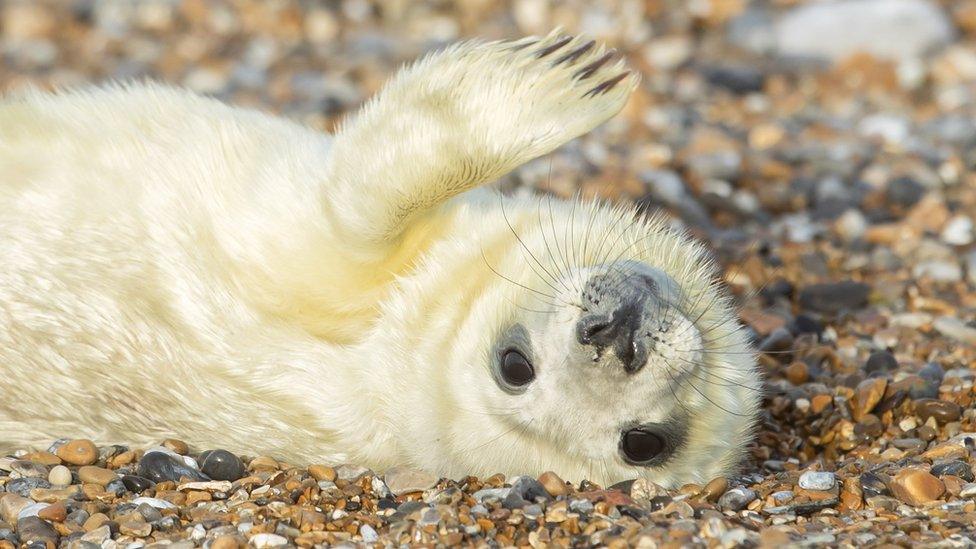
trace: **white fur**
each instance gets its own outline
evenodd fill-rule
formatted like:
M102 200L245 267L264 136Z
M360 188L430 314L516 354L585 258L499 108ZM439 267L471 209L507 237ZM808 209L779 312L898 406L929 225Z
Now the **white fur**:
M167 436L181 437L201 449L216 447L275 455L293 461L359 462L380 469L403 463L447 475L558 472L568 478L613 482L636 474L616 453L620 422L660 418L679 406L694 412L688 453L663 468L639 471L666 485L703 480L728 471L739 459L757 404L754 361L726 301L714 287L700 248L654 222L632 222L630 211L566 202L506 198L472 189L596 126L620 109L637 80L630 75L604 95L585 92L622 72L622 65L605 66L585 80L573 74L603 53L596 47L574 63L552 66L553 61L583 42L576 40L541 60L535 52L557 39L551 35L537 44L461 44L404 69L334 139L279 119L157 85L114 86L51 95L32 92L0 103L0 446L42 445L59 436L88 436L103 442L146 444ZM571 337L577 311L568 305L586 273L616 259L642 260L672 275L688 298L665 349L631 380L600 365L577 371L588 359ZM494 384L486 366L494 337L515 321L531 332L539 376L524 396L507 395Z

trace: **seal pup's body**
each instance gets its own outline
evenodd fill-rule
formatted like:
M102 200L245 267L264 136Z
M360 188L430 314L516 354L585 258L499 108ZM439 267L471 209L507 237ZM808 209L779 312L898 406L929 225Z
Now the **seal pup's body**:
M568 478L611 482L645 473L665 485L708 479L736 465L757 406L754 359L695 244L624 209L508 198L469 191L601 124L620 109L637 80L592 45L551 36L541 41L458 45L403 70L334 138L276 118L158 85L117 86L51 95L32 93L0 102L0 416L0 446L42 445L62 435L141 445L176 435L199 447L265 453L296 462L357 462L379 469L407 464L447 475L558 472ZM634 454L633 425L662 425L651 453ZM627 320L627 336L615 324L593 321L595 314ZM532 360L514 380L508 358Z

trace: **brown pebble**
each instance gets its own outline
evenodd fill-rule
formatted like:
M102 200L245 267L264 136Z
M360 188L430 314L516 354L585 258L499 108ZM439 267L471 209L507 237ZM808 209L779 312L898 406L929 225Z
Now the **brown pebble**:
M706 500L710 502L715 502L725 493L728 488L728 480L724 477L716 477L707 483L700 492L700 495Z
M785 376L793 385L800 385L804 383L808 380L808 369L805 363L797 361L791 363L786 369Z
M212 501L212 496L209 492L203 491L189 491L186 495L186 500L185 504L188 506L192 506L199 502Z
M162 446L180 455L186 455L189 453L189 449L188 445L184 441L176 439L166 439L162 441Z
M854 418L859 421L872 411L877 404L881 401L887 386L887 380L884 378L869 378L859 383L856 390L854 406Z
M136 461L136 452L132 450L128 450L117 455L113 457L108 460L109 464L114 468L122 467L122 466L130 464Z
M859 479L855 477L851 477L844 480L842 489L840 493L840 499L843 506L846 510L857 511L863 507L863 491Z
M814 396L810 399L811 403L811 412L818 415L832 405L833 400L833 396L828 394L819 394Z
M56 453L59 458L65 462L74 465L90 465L96 462L98 458L98 450L94 443L90 440L84 439L76 439L68 442L58 448Z
M332 467L316 464L308 467L308 472L316 481L320 481L324 480L333 481L336 479L336 471Z
M52 466L61 464L61 459L54 454L44 451L40 451L38 452L32 452L24 455L20 459L37 463L47 466Z
M248 465L248 470L254 471L257 470L266 470L277 471L279 468L279 463L271 457L265 456L258 456L251 460L251 461Z
M38 511L37 517L53 522L62 522L66 519L67 513L67 509L63 502L56 502Z
M149 536L152 531L152 526L146 522L132 521L124 522L119 525L119 531L121 534L141 538Z
M942 424L958 420L961 416L962 408L957 404L947 401L932 399L917 399L915 403L916 414L925 422L932 416L938 423Z
M920 505L938 500L946 490L943 484L938 478L923 470L915 468L908 468L900 471L892 477L890 484L891 492L900 500L911 505Z
M215 538L210 545L210 549L236 549L239 545L238 541L234 536L228 535L223 535Z
M114 480L120 478L114 471L96 466L81 466L77 472L79 480L83 483L96 484L101 486L105 486Z
M548 471L540 475L538 479L539 482L550 495L556 497L567 494L569 491L567 486L564 480L558 476L555 472Z
M98 528L110 520L108 516L102 513L95 513L88 518L83 525L83 529L87 532L90 532Z

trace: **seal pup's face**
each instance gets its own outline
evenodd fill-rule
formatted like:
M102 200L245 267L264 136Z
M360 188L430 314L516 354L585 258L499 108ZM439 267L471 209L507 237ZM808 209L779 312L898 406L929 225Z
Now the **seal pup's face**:
M485 349L491 381L478 400L483 406L486 441L476 452L490 454L495 463L508 463L512 474L552 469L570 480L588 479L607 484L643 475L664 486L704 481L729 472L738 462L757 410L759 377L754 370L754 357L724 295L716 285L700 248L658 222L642 222L613 228L620 211L596 209L579 233L593 236L592 247L608 249L586 255L581 244L563 254L547 253L555 247L543 224L533 231L530 222L519 231L519 248L533 257L525 259L520 268L500 272L511 294L496 316L496 331Z

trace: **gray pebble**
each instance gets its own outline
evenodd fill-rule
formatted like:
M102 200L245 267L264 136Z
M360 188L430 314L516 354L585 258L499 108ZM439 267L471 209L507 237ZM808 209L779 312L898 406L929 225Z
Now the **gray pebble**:
M829 490L835 486L836 478L834 472L827 472L807 471L800 475L798 483L801 488L809 490L816 490L820 491Z
M725 510L736 511L743 509L752 501L756 499L757 495L753 490L746 488L739 487L728 490L720 497L717 503L719 507Z

